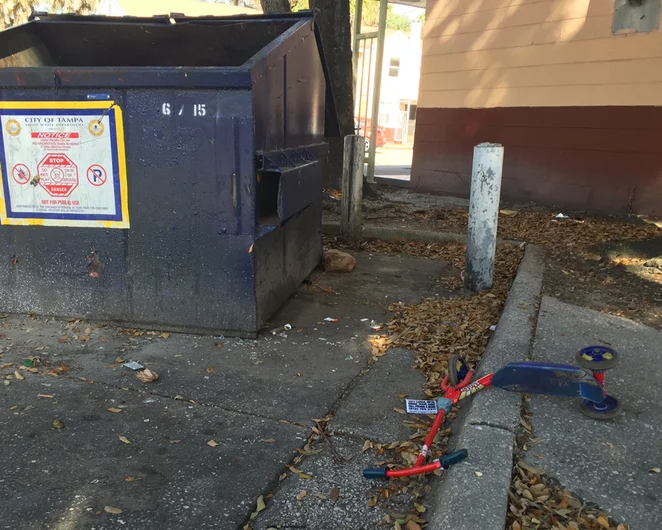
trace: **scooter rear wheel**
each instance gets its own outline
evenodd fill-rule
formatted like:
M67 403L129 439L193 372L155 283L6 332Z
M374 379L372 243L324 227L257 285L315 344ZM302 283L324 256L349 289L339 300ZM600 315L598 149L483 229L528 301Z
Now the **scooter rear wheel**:
M580 404L580 409L583 414L590 418L601 421L613 419L620 414L620 404L618 399L608 394L601 403L595 403L584 399Z

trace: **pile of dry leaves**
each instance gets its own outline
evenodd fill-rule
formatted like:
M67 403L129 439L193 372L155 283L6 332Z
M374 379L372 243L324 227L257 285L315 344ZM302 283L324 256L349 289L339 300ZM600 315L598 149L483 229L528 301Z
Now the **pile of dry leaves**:
M629 526L622 524L615 524L609 520L608 516L595 507L586 505L568 491L555 484L546 477L541 470L531 466L521 459L514 467L513 481L509 495L509 501L508 528L512 530L628 530Z
M490 327L496 325L524 250L517 245L500 245L496 251L494 285L492 289L476 294L462 292L450 298L441 299L429 298L410 305L401 303L393 304L388 308L393 312L393 317L386 327L386 333L372 337L373 354L378 355L393 347L405 348L416 352L418 368L426 377L425 391L430 398L441 394L440 383L446 373L446 363L450 355L459 354L473 366L482 356L491 333ZM376 253L390 253L405 254L448 262L454 267L454 273L442 280L447 288L459 290L462 286L461 273L464 267L465 246L460 243L432 243L365 241L352 245L344 244L336 240L329 240L328 243L351 250L360 250Z
M530 398L525 394L522 418L516 440L516 453L512 481L509 493L509 507L506 526L510 530L629 530L629 526L610 521L609 516L594 506L585 503L544 474L543 470L529 464L523 459L524 451L538 443L534 435L530 421Z
M627 221L619 219L574 216L566 218L558 218L552 212L544 210L529 211L521 210L501 210L498 222L498 237L508 240L524 241L547 246L586 246L607 241L648 239L660 235L660 230L657 226L635 219ZM414 212L417 217L431 221L435 227L452 231L466 232L468 213L466 209L455 207L447 207L441 210L435 209Z

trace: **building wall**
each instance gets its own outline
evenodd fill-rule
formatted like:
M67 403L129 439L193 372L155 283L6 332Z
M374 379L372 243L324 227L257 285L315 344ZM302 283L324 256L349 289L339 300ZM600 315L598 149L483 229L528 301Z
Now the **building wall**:
M517 201L530 201L572 209L583 209L621 214L631 212L662 216L662 34L659 29L659 0L645 0L641 13L625 13L625 0L428 0L412 175L412 187L417 190L464 196L468 195L473 145L484 141L501 142L505 147L503 199ZM649 29L653 31L636 32L636 27Z

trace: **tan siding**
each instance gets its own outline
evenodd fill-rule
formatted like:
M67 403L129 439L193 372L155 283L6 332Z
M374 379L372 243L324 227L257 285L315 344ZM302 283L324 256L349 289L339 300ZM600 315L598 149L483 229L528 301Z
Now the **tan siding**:
M611 16L613 12L613 2L601 0L592 3L596 6L589 11L590 0L563 1L555 0L551 2L540 2L527 5L509 7L484 11L458 16L451 16L428 21L423 34L424 38L446 35L453 35L514 27L524 27L549 22L558 22L578 19L583 20L597 16Z
M625 36L616 38L611 37L586 41L578 41L570 43L553 43L534 46L524 46L516 48L491 50L482 50L451 54L426 55L421 68L421 74L470 70L482 70L496 67L501 68L509 68L527 66L581 63L593 62L597 63L616 60L651 58L662 58L662 40L657 33Z
M614 0L468 0L428 0L428 17L425 24L419 106L424 107L561 106L600 105L662 105L662 33L656 32L613 36L611 31Z

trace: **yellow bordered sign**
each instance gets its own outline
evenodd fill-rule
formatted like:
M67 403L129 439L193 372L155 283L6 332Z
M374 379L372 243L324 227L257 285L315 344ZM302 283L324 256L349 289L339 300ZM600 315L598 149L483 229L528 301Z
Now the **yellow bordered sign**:
M0 224L113 228L129 228L128 191L122 110L112 101L82 102L78 101L36 102L8 101L0 103L1 136L0 141Z

